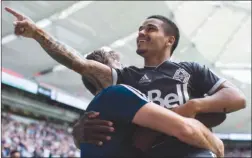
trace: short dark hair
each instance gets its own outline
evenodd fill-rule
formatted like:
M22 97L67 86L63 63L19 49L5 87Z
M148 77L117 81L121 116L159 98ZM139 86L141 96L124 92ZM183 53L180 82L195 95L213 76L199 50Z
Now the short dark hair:
M109 64L109 58L117 58L116 53L115 51L109 50L111 51L107 51L104 49L98 49L100 50L96 50L86 56L86 59L93 60L101 63L107 65ZM87 88L94 96L97 90L96 88L86 77L82 76L82 81L86 88Z
M175 40L173 45L172 46L171 51L171 55L172 55L178 44L180 36L180 33L178 28L176 24L172 21L164 16L160 15L154 15L150 16L146 19L152 19L150 18L157 19L163 21L166 25L164 26L164 30L166 34L167 35L171 35L175 37Z

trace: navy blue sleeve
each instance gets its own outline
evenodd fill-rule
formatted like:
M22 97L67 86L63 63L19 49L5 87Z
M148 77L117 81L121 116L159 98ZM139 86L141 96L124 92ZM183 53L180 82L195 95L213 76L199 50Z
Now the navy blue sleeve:
M112 75L113 81L113 85L119 84L134 85L136 84L136 80L135 79L137 72L136 70L137 68L133 66L129 67L126 67L122 69L112 69Z
M207 67L204 64L203 66L197 63L193 62L190 63L188 62L191 72L192 81L191 81L193 89L194 89L199 92L203 95L205 94L210 95L212 95L219 87L225 80L224 78L221 78L218 76L212 71Z
M95 111L100 112L100 117L103 119L107 120L116 121L116 122L121 121L125 123L131 123L135 115L139 109L149 102L146 96L137 90L129 86L117 85L115 86L111 86L104 90L98 95L92 101L87 109L89 111Z
M183 63L179 63L189 72L190 72L190 81L189 81L191 85L193 90L194 90L202 96L206 95L204 94L211 95L212 95L226 79L220 77L215 74L214 72L204 65L201 65L195 62L181 62Z

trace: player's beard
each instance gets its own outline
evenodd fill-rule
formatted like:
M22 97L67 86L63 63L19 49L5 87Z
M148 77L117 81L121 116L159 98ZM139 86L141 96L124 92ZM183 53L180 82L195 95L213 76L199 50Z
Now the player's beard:
M147 49L137 49L136 52L137 54L143 56L141 55L145 54L146 51L147 53Z
M146 43L138 45L136 52L138 55L143 56L144 56L144 55L148 50L148 44L150 43Z
M137 43L137 48L136 53L141 56L145 56L144 55L148 50L149 45L150 47L151 42L151 38L149 37L144 38L147 40L143 43L139 42L141 43Z

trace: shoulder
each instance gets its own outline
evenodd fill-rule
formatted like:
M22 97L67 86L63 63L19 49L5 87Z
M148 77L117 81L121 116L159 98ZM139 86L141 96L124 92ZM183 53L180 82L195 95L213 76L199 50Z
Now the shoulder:
M125 67L121 69L118 69L116 70L124 73L127 72L131 72L129 73L134 72L139 72L145 70L143 68L139 68L134 66L127 66L129 67Z
M134 78L135 80L139 75L140 73L141 75L142 69L140 68L138 68L134 66L127 66L129 67L125 67L121 69L116 69L112 70L112 74L114 83L112 84L123 84L121 83L126 84L133 85L135 82Z
M185 67L193 67L199 65L200 65L200 64L196 62L185 61L181 61L176 63L178 64Z
M127 69L135 71L139 71L143 70L143 68L139 68L135 66L130 66L128 67L124 67Z
M204 73L208 71L210 69L205 65L201 64L197 62L185 61L182 61L178 62L171 62L181 69L183 69L187 72L191 74Z
M180 68L184 69L188 71L193 71L193 69L199 65L199 64L195 62L185 61L178 61L180 62L174 61L172 61L170 62Z
M179 62L174 62L177 64L182 68L192 71L198 70L206 67L206 66L197 62L183 61Z

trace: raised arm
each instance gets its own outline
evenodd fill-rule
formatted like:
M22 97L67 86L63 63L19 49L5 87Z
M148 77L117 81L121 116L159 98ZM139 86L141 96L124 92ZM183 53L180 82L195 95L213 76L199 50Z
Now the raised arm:
M43 30L37 27L33 21L27 17L21 14L10 8L6 7L5 9L14 16L16 17L16 21L14 22L15 28L15 34L18 35L29 38L32 38L36 40L47 53L49 55L55 60L61 64L87 78L97 87L95 88L101 89L110 86L112 83L112 75L111 68L105 65L98 62L92 60L88 60L82 57L77 51L70 47L60 42L54 38L49 34Z
M77 51L70 47L58 41L51 36L43 30L38 28L36 28L33 38L36 40L47 53L49 55L58 62L63 65L85 77L89 79L88 80L94 84L96 88L100 88L101 89L110 86L112 83L112 75L111 68L105 65L98 62L92 60L88 60L82 57Z

